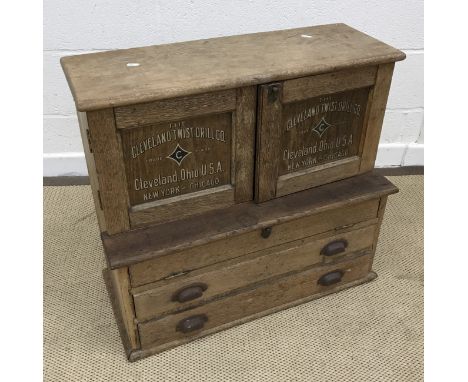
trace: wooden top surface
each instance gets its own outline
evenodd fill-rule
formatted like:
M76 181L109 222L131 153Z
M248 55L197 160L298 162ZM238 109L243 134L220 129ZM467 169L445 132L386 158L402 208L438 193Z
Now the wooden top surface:
M368 200L398 192L398 188L384 177L375 173L361 175L268 201L259 205L252 202L241 204L224 209L193 216L182 220L170 222L110 236L103 232L102 238L108 264L111 269L129 265L198 245L225 238L234 235L248 232L275 224Z
M64 57L60 60L79 111L85 111L152 101L224 89L257 84L322 73L348 68L398 61L406 58L404 53L344 24L332 24L327 25L226 37L89 54Z

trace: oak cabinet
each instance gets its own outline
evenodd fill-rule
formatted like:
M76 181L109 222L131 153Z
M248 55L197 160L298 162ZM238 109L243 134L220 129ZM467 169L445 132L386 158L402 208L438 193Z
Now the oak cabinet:
M375 279L372 264L388 195L399 191L388 180L372 172L395 62L405 58L404 53L341 23L328 25L63 57L61 62L76 104L90 181L107 264L104 275L127 356L132 361L285 308Z

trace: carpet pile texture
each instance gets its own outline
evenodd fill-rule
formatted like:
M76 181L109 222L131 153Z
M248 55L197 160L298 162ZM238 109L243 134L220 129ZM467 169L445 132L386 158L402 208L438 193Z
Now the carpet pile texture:
M400 193L389 197L374 266L379 277L375 281L289 309L207 337L134 363L126 360L101 273L105 262L89 186L44 187L44 381L108 381L112 382L153 381L328 381L376 381L415 382L423 380L423 176L388 177L400 188Z

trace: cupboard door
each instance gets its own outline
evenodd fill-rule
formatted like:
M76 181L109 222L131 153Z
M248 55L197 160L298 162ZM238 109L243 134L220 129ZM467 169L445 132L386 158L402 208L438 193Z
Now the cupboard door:
M394 63L336 72L284 81L260 86L259 92L256 163L255 200L261 202L372 170L374 164Z
M132 228L154 223L179 219L213 209L226 207L253 199L253 184L256 90L255 87L246 87L125 107L115 108L116 124L121 136L122 146L130 208L129 212L130 224Z
M253 200L256 86L240 88L108 109L104 124L101 111L87 113L90 139L96 143L93 153L96 162L99 193L103 200L102 205L109 235L151 224L181 219L188 216Z

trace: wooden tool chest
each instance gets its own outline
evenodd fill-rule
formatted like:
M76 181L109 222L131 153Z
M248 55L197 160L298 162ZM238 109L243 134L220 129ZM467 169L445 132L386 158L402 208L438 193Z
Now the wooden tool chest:
M394 65L405 54L343 24L328 25L66 57L60 60L75 99L98 220L108 265L104 273L129 360L134 360L260 316L370 280L376 275L370 270L387 197L398 190L384 178L372 173Z
M116 314L120 316L121 330L130 360L163 350L250 319L370 280L375 277L371 267L387 196L398 190L382 176L371 173L362 175L272 200L261 204L249 203L120 234L102 236L108 262L107 276Z

